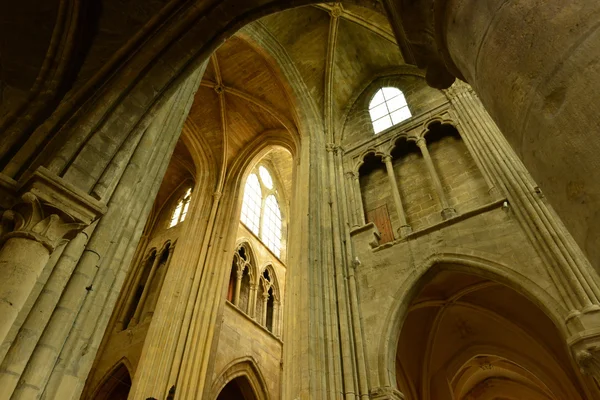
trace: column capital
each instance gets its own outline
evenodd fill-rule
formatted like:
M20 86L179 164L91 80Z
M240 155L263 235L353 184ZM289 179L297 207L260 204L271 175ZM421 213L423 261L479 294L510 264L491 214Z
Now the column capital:
M398 390L394 388L390 387L378 387L380 388L375 388L371 390L370 395L370 400L404 400L404 395Z
M447 98L451 100L460 96L466 94L476 95L473 89L468 83L461 81L456 81L453 85L448 88L443 90L443 91Z
M384 163L392 162L393 160L393 156L392 158L391 154L383 154L382 153L381 158Z
M419 137L419 138L415 140L416 145L420 148L426 148L427 142L425 138L426 137Z
M334 154L338 154L338 152L341 152L343 155L343 151L342 147L334 143L328 143L327 142L326 147L327 152L333 152Z
M51 252L62 243L71 239L79 232L105 212L105 206L89 196L68 185L59 178L50 174L45 168L40 168L29 177L17 190L17 201L12 208L3 212L1 218L0 243L12 237L22 237L34 240L39 242Z
M40 167L15 189L17 200L11 209L4 211L1 216L0 235L0 243L12 237L24 237L40 242L51 252L63 242L71 239L79 232L106 212L106 206L61 179L44 168Z

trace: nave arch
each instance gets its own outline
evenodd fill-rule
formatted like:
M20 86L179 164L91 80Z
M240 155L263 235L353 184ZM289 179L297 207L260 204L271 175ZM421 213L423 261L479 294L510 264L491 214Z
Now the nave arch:
M258 367L255 361L252 357L241 357L227 365L219 374L217 379L213 383L210 389L210 399L215 400L230 400L226 397L221 397L227 386L235 383L243 396L243 400L271 400L268 392L264 377Z
M475 252L470 254L447 251L430 256L406 280L397 291L398 297L388 315L389 325L380 340L379 378L383 387L401 391L407 400L431 400L459 399L478 400L499 398L564 399L583 399L597 397L599 389L590 378L582 374L565 344L566 330L563 321L569 313L552 294L545 290L536 282L503 265ZM423 316L424 310L433 314Z

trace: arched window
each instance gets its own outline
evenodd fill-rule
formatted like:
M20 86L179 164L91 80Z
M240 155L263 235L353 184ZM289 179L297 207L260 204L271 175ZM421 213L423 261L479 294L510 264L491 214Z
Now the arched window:
M170 221L169 228L174 226L183 221L184 221L188 211L191 195L191 188L189 188L181 199L178 203L174 210Z
M251 315L252 311L251 286L253 279L253 275L252 270L254 261L245 245L241 244L237 249L234 255L231 269L230 278L227 295L227 299L245 313Z
M245 186L241 216L241 220L278 258L281 254L282 220L281 212L277 198L277 188L270 172L264 165L260 165L257 169L249 175Z
M245 186L241 218L242 222L254 233L258 235L259 231L262 200L262 192L258 177L255 173L249 175Z
M378 90L372 99L369 105L369 111L373 125L373 129L376 134L411 117L412 115L409 109L404 95L399 89L392 87L385 87Z
M272 267L268 266L262 273L260 277L259 291L256 306L256 317L258 322L275 335L278 336L279 326L278 322L279 316L279 296L278 287L275 281L276 279Z

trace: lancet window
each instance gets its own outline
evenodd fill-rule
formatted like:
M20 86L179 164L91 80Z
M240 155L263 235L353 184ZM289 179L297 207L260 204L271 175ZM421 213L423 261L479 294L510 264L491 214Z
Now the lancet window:
M278 257L281 255L282 221L282 217L278 199L278 191L272 176L266 166L261 165L248 176L245 187L243 201L241 216L241 221Z
M377 134L409 118L412 116L404 95L398 88L390 87L385 87L378 90L372 99L369 105L369 111L374 131Z
M253 295L252 284L254 273L254 261L251 253L246 244L242 244L237 249L233 258L228 289L227 298L231 303L247 314L252 314L252 309Z
M169 228L174 226L183 221L184 221L188 211L191 197L191 188L189 188L184 195L177 204L172 214L170 219Z

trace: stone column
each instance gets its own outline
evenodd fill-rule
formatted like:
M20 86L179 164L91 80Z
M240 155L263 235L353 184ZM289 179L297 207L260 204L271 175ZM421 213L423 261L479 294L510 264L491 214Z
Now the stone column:
M360 183L360 175L358 171L356 171L353 178L354 184L354 190L356 202L355 201L355 206L358 226L364 226L366 222L365 219L365 212L363 203L362 198Z
M144 305L151 289L152 282L156 273L159 264L162 257L162 253L157 252L154 260L148 277L144 286L144 288L136 309L135 313L129 324L129 328L135 326L139 323L142 311L143 311Z
M272 332L275 336L279 338L281 336L280 331L280 307L281 305L279 300L275 299L274 303L273 312L273 332Z
M263 305L262 310L262 314L260 324L266 327L267 319L267 307L269 296L268 290L266 287L264 293L263 291L262 298Z
M600 103L600 63L597 50L600 46L600 31L597 24L600 17L600 2L585 0L534 0L507 2L503 0L467 0L429 1L383 0L392 15L395 30L404 33L407 40L400 44L406 60L427 69L427 81L436 88L448 88L456 77L467 81L473 88L509 143L532 175L579 245L586 253L596 269L600 272L600 170L598 166L600 117L597 108Z
M422 137L415 142L421 151L431 178L434 184L435 189L439 200L442 206L442 218L447 219L456 215L456 212L454 208L450 207L449 203L443 190L443 187L431 158L430 154L427 148L426 139Z
M392 161L392 155L384 155L382 158L385 164L395 204L400 224L400 227L398 231L399 236L403 237L411 233L411 227L407 222L399 190L394 171Z
M600 337L598 328L600 324L600 291L599 280L589 262L575 243L543 196L529 176L523 166L484 109L481 103L467 84L457 82L446 93L461 120L469 120L475 127L471 130L473 146L485 157L481 158L506 192L512 211L531 240L548 260L547 271L561 295L565 308L570 311L565 317L565 324L570 336L567 341L582 370L600 380L600 370L594 367L600 359Z
M0 315L0 343L4 341L11 327L23 306L54 249L69 240L103 213L103 207L93 199L61 181L59 177L53 176L41 167L22 186L20 199L12 209L4 211L1 217L2 229L0 255Z
M243 277L243 272L244 270L243 265L240 264L240 259L236 260L236 284L234 294L233 304L237 306L239 305L240 294L242 281ZM249 301L250 303L250 299L249 297Z
M252 318L256 317L255 312L256 314L256 305L258 284L252 283L251 281L250 286L250 290L248 304L248 310L246 310L247 314Z
M353 181L354 173L352 172L347 172L343 175L346 177L344 184L348 187L349 198L347 199L348 205L351 211L352 225L354 227L359 227L357 209L354 205L357 203L356 196L354 190L354 185Z

